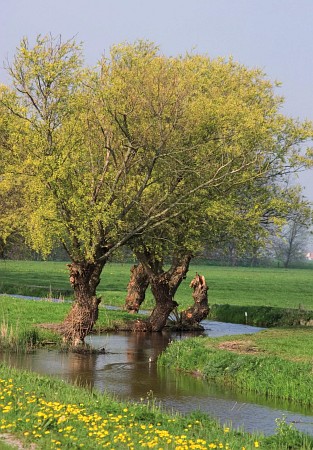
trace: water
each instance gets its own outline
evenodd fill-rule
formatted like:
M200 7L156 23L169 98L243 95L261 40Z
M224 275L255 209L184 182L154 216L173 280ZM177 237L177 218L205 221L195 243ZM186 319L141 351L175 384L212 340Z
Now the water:
M152 397L166 409L186 413L196 410L204 411L217 418L223 423L232 424L234 428L241 427L250 432L259 431L272 435L275 431L275 419L286 414L287 422L294 422L297 429L313 434L313 410L279 401L272 401L255 395L239 393L223 386L219 386L191 376L157 368L156 358L163 351L171 340L185 338L191 335L167 332L157 333L125 333L121 332L88 337L88 342L95 348L105 348L108 353L90 355L70 353L60 353L56 350L38 350L32 354L2 355L1 359L16 367L34 371L43 374L57 376L67 381L115 394L122 399L144 402ZM234 324L204 321L205 330L203 334L213 337L258 332L260 328Z

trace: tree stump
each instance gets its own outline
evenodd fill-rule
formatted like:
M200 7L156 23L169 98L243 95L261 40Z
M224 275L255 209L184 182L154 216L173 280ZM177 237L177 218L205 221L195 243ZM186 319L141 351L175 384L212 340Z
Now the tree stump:
M191 281L190 286L193 290L194 305L185 310L181 312L180 317L180 321L183 328L185 327L189 328L194 327L198 327L200 322L206 318L210 310L208 303L208 294L207 296L208 287L205 280L205 277L198 274L197 273L193 280Z

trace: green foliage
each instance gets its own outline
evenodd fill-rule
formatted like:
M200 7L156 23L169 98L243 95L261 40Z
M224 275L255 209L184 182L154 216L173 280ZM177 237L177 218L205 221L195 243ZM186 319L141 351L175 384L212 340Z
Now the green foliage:
M283 100L274 95L274 87L260 70L247 68L233 61L219 58L212 60L206 56L190 55L175 58L162 55L155 44L143 41L113 46L109 57L101 60L97 68L86 69L83 65L81 47L71 40L65 42L51 36L38 36L34 46L24 38L9 69L13 89L2 89L0 100L5 119L7 163L5 169L5 183L9 183L9 174L14 173L23 206L21 228L34 249L46 256L57 242L61 242L74 261L106 260L116 249L144 234L150 239L149 233L169 224L166 236L180 224L175 220L186 210L190 219L181 232L188 249L199 247L199 231L197 227L204 215L214 213L214 200L221 210L224 197L255 179L266 177L274 178L288 167L296 167L299 163L296 159L302 144L312 137L312 126L285 118L278 112ZM160 250L156 247L156 251L165 252L159 240ZM188 230L195 231L193 238Z
M304 230L310 229L312 212L310 203L301 195L301 189L297 186L290 186L288 181L269 180L265 178L252 180L239 187L224 198L211 201L207 203L207 216L202 231L202 238L207 251L232 265L236 265L243 260L250 261L250 264L256 265L263 257L273 258L274 253L279 257L278 252L272 251L277 248L276 241L281 240L287 241L284 231L287 223L296 223L297 228L293 229L292 241L284 244L290 250L287 266L295 260L303 258L305 251L305 237ZM302 236L302 246L296 244Z

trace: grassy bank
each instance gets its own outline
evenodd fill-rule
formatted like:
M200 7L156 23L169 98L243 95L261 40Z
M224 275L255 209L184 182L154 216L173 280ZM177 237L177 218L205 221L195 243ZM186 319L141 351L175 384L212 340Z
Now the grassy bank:
M185 308L192 303L191 290L188 285L196 272L203 274L209 286L209 298L210 304L246 306L268 306L278 308L289 308L313 310L312 281L313 271L308 269L294 269L225 267L192 265L186 279L179 288L176 298L181 308ZM71 294L66 263L62 262L0 261L0 292L48 297L70 296ZM102 295L104 304L120 306L124 304L126 289L129 278L131 264L108 264L104 269L98 291ZM152 307L151 293L147 292L146 308Z
M313 310L308 310L301 308L296 309L290 308L280 308L268 306L244 306L230 305L226 304L222 305L212 304L210 310L209 319L223 322L245 324L261 327L305 326L313 327Z
M280 423L276 435L267 437L236 431L227 426L221 426L215 421L197 412L187 416L165 414L151 402L147 404L129 404L118 402L109 396L75 387L60 381L25 372L18 372L1 364L0 391L0 433L10 433L24 441L27 449L33 441L41 450L60 449L98 449L102 448L135 450L143 448L170 449L180 450L193 449L201 450L215 448L239 450L259 448L268 449L311 449L313 445L312 439L298 432L284 423Z
M311 391L313 387L312 368L313 341L311 328L293 328L287 329L273 329L252 335L226 338L196 338L172 343L160 358L160 364L186 371L199 373L208 379L214 379L221 383L230 385L242 390L254 392L273 397L278 397L312 406ZM60 344L60 337L50 331L37 326L43 323L58 323L62 321L70 307L70 303L26 300L0 296L0 347L16 351L24 351L40 346L53 344ZM117 311L100 308L98 320L96 326L95 332L124 327L128 320L133 320L134 316L122 311Z
M35 301L16 298L5 296L0 296L0 348L7 348L15 351L26 350L43 345L54 343L59 345L60 341L60 336L48 330L39 327L40 324L45 324L60 323L64 318L71 307L70 303L60 302L53 302L46 300ZM117 328L122 328L126 322L139 316L129 314L123 311L108 310L104 308L100 308L98 320L95 327L95 333L107 330L113 330Z
M293 329L277 329L267 330L253 335L235 336L229 336L221 338L208 338L202 337L172 342L159 358L158 363L163 366L200 375L209 380L228 385L240 390L252 392L274 398L279 398L309 406L313 405L312 393L313 387L312 359L313 349L312 331L305 329Z

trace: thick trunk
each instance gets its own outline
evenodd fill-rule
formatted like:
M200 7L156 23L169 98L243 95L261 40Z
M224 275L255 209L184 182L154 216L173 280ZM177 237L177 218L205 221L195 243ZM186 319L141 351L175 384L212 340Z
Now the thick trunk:
M179 257L174 258L172 264L171 268L168 273L170 278L169 280L171 292L173 298L182 281L185 279L189 269L190 262L192 258L192 254L186 254Z
M73 263L69 265L70 277L70 281L74 291L74 301L71 309L61 326L61 330L66 343L75 346L84 343L84 339L92 330L95 323L98 318L98 309L101 299L96 297L96 289L100 281L100 276L105 262L97 263L81 262L83 263Z
M171 313L178 305L173 299L171 288L168 278L165 273L159 276L150 277L150 284L152 293L155 299L156 305L151 314L148 321L148 329L152 331L161 331L166 324L168 318Z
M208 288L204 276L202 276L197 274L191 282L190 286L194 291L192 295L194 300L194 305L185 310L181 312L180 319L182 327L193 327L199 325L200 322L206 318L208 314L210 309L208 303L208 298L207 294Z
M152 331L161 331L166 324L169 316L178 305L178 303L173 299L176 292L181 283L186 277L191 259L193 255L187 254L182 256L173 258L172 266L167 272L163 272L161 275L150 277L151 290L155 300L156 305L149 319L150 327Z
M155 300L155 307L147 321L138 321L134 327L134 331L160 331L164 328L171 313L178 305L174 300L174 296L179 286L186 275L192 255L188 254L176 256L173 257L171 268L165 272L163 268L163 261L148 249L136 252L136 254L148 277L152 293Z
M125 301L125 308L128 312L133 313L138 313L139 309L145 298L145 294L149 284L149 279L143 265L140 262L140 264L132 266L130 280L127 287L127 295Z

